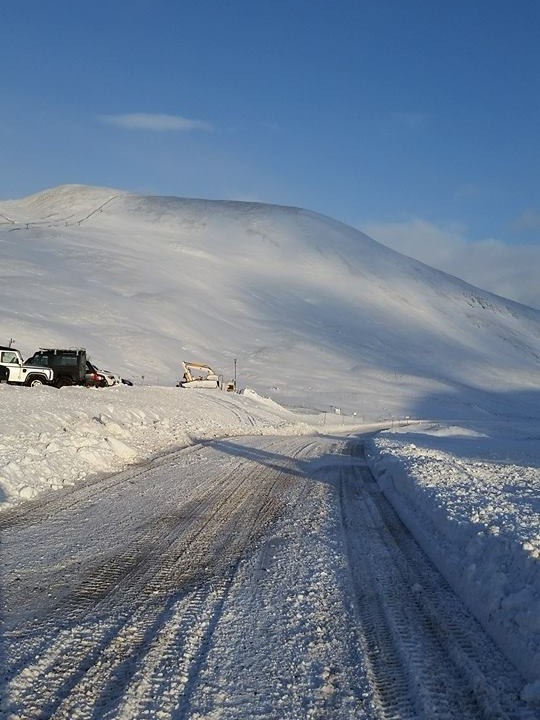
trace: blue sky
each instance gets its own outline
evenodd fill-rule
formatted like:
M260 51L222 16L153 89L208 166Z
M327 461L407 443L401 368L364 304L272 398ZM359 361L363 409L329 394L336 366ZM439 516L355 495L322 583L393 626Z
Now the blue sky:
M482 243L489 239L530 254L540 245L540 4L535 0L455 0L451 3L434 0L98 0L85 3L74 0L23 0L3 4L0 28L0 136L1 148L0 199L19 197L57 184L78 183L109 186L148 193L223 199L248 199L306 207L360 227L381 228L387 244L400 245L388 236L388 229L405 230L420 221L451 242Z

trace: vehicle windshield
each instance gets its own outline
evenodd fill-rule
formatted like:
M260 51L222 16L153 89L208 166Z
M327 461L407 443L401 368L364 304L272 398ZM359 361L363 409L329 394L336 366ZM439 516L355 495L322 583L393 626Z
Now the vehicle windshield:
M2 351L1 356L1 361L4 363L14 363L19 364L19 361L17 353L12 351Z
M39 355L34 355L27 359L25 362L26 365L48 366L48 360L47 356Z

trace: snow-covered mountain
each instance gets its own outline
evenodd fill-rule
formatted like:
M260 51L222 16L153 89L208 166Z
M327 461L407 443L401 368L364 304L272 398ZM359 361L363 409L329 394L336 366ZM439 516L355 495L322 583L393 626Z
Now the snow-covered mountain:
M421 692L411 667L425 679L425 648L449 649L468 708L472 687L480 708L498 716L506 711L532 718L540 701L539 559L538 510L533 501L539 488L540 312L485 292L390 250L350 227L305 210L257 204L147 197L99 188L64 186L17 201L0 202L0 345L12 338L25 355L44 345L86 346L96 364L155 387L113 388L106 390L0 387L0 510L38 496L84 480L81 536L98 539L98 563L94 545L72 539L77 524L64 522L71 495L47 515L52 520L36 562L34 522L3 526L3 591L16 618L19 606L46 608L71 581L73 591L102 565L111 578L109 536L98 529L103 521L116 532L120 568L130 555L135 536L102 500L103 472L133 500L131 520L142 510L160 508L158 521L136 522L137 528L152 527L151 542L135 542L145 553L154 546L154 527L174 528L168 485L155 482L162 471L178 492L178 482L198 488L208 481L206 458L215 453L220 488L222 467L250 491L273 471L287 478L283 487L307 482L313 489L296 505L284 489L282 503L296 507L249 567L248 607L254 608L252 588L271 555L283 552L286 594L273 605L294 610L301 632L281 617L276 638L294 637L294 652L326 613L346 624L348 638L355 621L342 614L326 588L338 588L346 565L362 555L374 519L379 549L368 563L381 579L383 615L387 620L392 595L400 612L387 626L399 629L405 606L413 630L392 643L407 668L405 687ZM114 677L113 713L131 706L119 703L116 667L107 662L110 632L101 622L98 630L62 625L49 647L35 624L23 649L6 639L11 709L85 706L92 715L96 690L100 706ZM521 674L507 666L491 681L492 651L467 639L464 621L433 587L426 570L407 571L403 592L386 593L411 557L401 546L395 558L382 541L386 517L370 488L348 516L343 504L354 500L344 489L361 482L367 469L357 456L350 458L341 432L371 432L404 415L425 420L401 424L365 443L366 457L380 487L416 539ZM168 631L151 614L144 659L131 645L125 703L144 701L162 711L178 678L192 677L191 652L178 655L178 624L173 624L174 673L160 644ZM204 360L230 378L237 358L239 385L256 389L241 396L210 391L175 389L182 360ZM212 609L214 656L230 678L243 666L246 644L235 642L228 617L224 632ZM318 693L321 662L317 653L300 701L303 709ZM260 394L296 408L341 409L358 417L288 412ZM96 639L85 675L71 683L71 667L81 667L89 636ZM452 688L447 661L438 670L435 694L448 709L439 687ZM202 440L252 434L273 436L262 444L254 438L200 445ZM426 645L415 628L419 598L428 598L418 617L430 626ZM232 578L227 598L239 598L242 638L247 607ZM117 480L108 474L144 459L134 476ZM334 708L333 692L340 703L348 685L339 679L328 697ZM338 533L349 525L363 542L356 546ZM276 436L305 435L300 444L281 444ZM269 655L266 633L252 658ZM298 545L289 545L291 522L300 527ZM302 558L301 572L290 574L290 557ZM353 524L355 512L367 512L369 523ZM517 696L536 707L522 715ZM99 522L89 527L87 508L94 508ZM165 672L156 672L156 652L165 659ZM306 599L307 606L288 605L289 596ZM139 646L141 616L125 613L138 618L134 642ZM330 630L332 662L339 644ZM268 578L280 577L280 561L274 564ZM75 692L57 695L58 681ZM421 709L432 702L422 687ZM324 585L302 585L304 575ZM130 636L121 622L122 647ZM271 667L258 677L277 678ZM313 573L312 555L324 572ZM339 560L340 548L347 547L348 559ZM159 644L150 634L159 624ZM58 653L68 660L59 671ZM62 582L46 580L60 571ZM66 547L67 566L58 562ZM397 525L391 519L393 548ZM252 717L251 705L239 714Z
M518 403L523 413L531 412L540 383L540 312L483 291L393 251L346 225L307 210L254 203L209 201L137 195L104 188L62 186L19 200L0 201L0 344L12 338L26 356L40 346L85 346L96 364L148 384L175 385L182 360L206 361L230 379L237 358L238 382L289 405L325 409L334 406L366 418L412 415L470 412L471 407L498 413L509 403Z

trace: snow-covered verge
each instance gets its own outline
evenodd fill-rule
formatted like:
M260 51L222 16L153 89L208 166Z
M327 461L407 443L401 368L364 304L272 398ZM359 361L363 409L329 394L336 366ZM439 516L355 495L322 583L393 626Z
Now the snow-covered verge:
M420 423L380 433L369 444L368 461L380 485L414 535L459 594L528 681L523 696L526 701L540 702L540 425L539 419L494 422ZM297 435L377 429L373 426L353 425L354 417L323 415L298 415L250 390L241 395L215 391L143 386L100 389L72 388L21 388L0 384L0 510L38 496L46 498L52 491L94 477L108 474L172 449L215 438L261 434Z
M333 428L325 415L300 417L252 391L241 395L216 391L143 386L100 389L66 387L59 390L50 387L30 388L0 385L0 510L22 501L75 483L89 476L117 471L129 464L144 460L170 449L217 437L262 434L307 434L324 424L326 430ZM339 430L351 418L335 417Z
M476 616L528 681L523 693L525 700L540 702L540 421L531 420L520 425L506 423L456 426L433 423L384 432L372 439L368 453L371 468L380 486L421 545Z

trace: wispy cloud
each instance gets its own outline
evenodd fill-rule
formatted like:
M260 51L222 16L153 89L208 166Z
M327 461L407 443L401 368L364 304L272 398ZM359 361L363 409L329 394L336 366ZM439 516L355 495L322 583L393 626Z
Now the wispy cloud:
M540 213L536 211L532 210L528 210L523 213L514 223L514 227L519 230L536 231L540 230Z
M361 230L383 244L438 269L458 277L476 286L536 308L540 309L540 287L538 281L538 268L540 264L540 247L527 245L508 245L498 240L492 239L469 241L463 228L456 226L442 227L420 219L398 223L367 223L360 226Z
M454 199L459 200L473 200L485 198L487 193L486 188L484 188L478 184L474 183L465 183L456 188L454 195Z
M154 131L156 132L171 131L181 132L198 131L204 131L209 132L213 129L211 124L203 121L186 118L178 115L147 113L128 113L130 114L106 115L100 115L99 120L104 123L127 129Z

